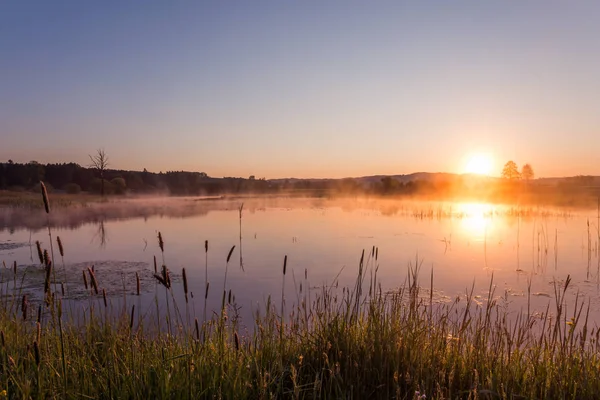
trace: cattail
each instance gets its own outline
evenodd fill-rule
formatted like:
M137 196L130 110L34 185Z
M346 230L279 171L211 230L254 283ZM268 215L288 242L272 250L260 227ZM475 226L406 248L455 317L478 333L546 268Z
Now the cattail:
M33 345L34 349L34 353L36 365L39 367L41 360L39 348L38 343L37 341L34 341Z
M41 340L41 324L38 322L36 322L36 337L38 342L42 341Z
M17 273L17 263L18 262L14 261L13 266L13 272L15 276Z
M284 260L283 271L283 275L287 274L286 273L287 263L287 255L285 255Z
M182 276L184 288L184 292L187 296L188 290L188 284L187 280L186 271L184 267L182 270Z
M91 285L94 290L96 295L100 294L99 293L98 287L94 271L93 270L93 266L91 270L88 266L88 273L89 271Z
M136 283L137 295L140 296L140 280L138 272L136 272Z
M227 263L229 262L233 252L235 248L235 244L230 250L227 257Z
M42 308L41 303L38 307L37 319L37 323L40 323L41 324Z
M156 257L155 255L153 259L154 261L154 273L156 274L158 273L157 268L157 262Z
M188 301L188 284L187 280L186 271L184 267L182 270L182 275L184 290L185 298L187 304Z
M196 337L198 341L200 339L199 326L198 320L199 319L195 318L195 327Z
M239 351L240 347L240 343L239 338L237 331L234 334L234 338L236 351Z
M43 182L40 181L41 191L45 209L46 213L49 214L49 204L48 195L46 187Z
M205 240L205 253L209 252L208 251L208 240Z
M52 268L52 263L53 262L49 261L46 268L45 282L44 285L44 293L48 293L50 289L50 279Z
M167 267L165 266L167 265L163 265L162 268L162 279L163 277L164 284L167 289L171 287L170 275Z
M64 285L61 281L61 292L63 297L65 296L65 292Z
M376 248L375 259L378 260L378 247Z
M307 278L307 268L305 268L305 281Z
M208 295L210 282L206 282L205 293L205 300L207 299Z
M231 304L232 294L232 292L230 288L228 295L228 304Z
M44 264L44 255L42 250L41 245L39 241L36 241L36 245L39 259L40 260L40 264Z
M162 237L161 232L158 232L158 238L159 246L161 250L161 252L164 252L164 242Z
M134 317L135 305L132 305L131 315L130 320L130 331L133 327L134 321Z
M49 266L50 259L48 251L45 248L43 255L44 266L45 264L47 268L48 264Z
M88 284L86 275L85 270L82 270L82 272L84 284L86 291L88 290Z
M168 289L169 287L169 285L165 277L165 275L154 274L154 276L159 282L160 283Z
M102 289L103 299L103 300L105 308L107 308L107 303L106 292L104 288Z
M27 319L28 301L26 293L25 295L23 295L21 307L22 308L22 312L23 320L25 320Z
M64 257L64 250L62 242L60 236L57 236L57 241L59 249L59 254L60 252L61 257Z

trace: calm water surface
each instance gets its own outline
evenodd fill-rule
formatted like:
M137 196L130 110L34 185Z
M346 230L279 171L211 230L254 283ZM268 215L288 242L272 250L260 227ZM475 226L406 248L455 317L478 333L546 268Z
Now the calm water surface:
M181 270L185 266L194 297L191 301L192 313L201 318L204 301L205 257L204 241L208 240L209 309L219 309L227 254L232 246L236 246L228 266L227 289L231 289L244 319L250 318L252 311L264 304L269 293L278 301L281 295L283 258L288 256L285 293L287 304L296 303L299 284L313 288L338 283L340 287L354 285L363 248L370 267L378 266L378 277L384 290L393 290L404 284L409 266L420 265L420 284L427 289L433 268L436 301L450 301L465 294L474 283L478 303L485 302L493 275L496 297L515 312L527 307L528 284L531 283L531 302L533 310L544 311L554 298L554 283L562 284L568 275L574 280L567 296L572 305L577 292L591 302L593 326L600 321L600 288L597 210L575 210L507 207L482 204L465 204L368 200L258 199L204 201L199 209L193 199L174 200L162 209L131 218L121 212L116 214L93 212L88 220L84 217L70 228L54 227L53 236L59 235L65 246L64 265L55 246L57 270L67 284L67 296L75 299L87 297L80 271L93 264L96 268L100 287L105 287L112 302L118 302L125 294L150 315L157 287L153 276L153 257L166 264L173 273L175 293L182 293ZM18 283L32 299L41 298L43 276L34 243L38 239L44 248L49 248L48 231L16 225L0 232L0 258L8 266L17 261ZM11 268L2 268L3 286L15 284ZM135 297L135 272L141 275L143 297ZM119 210L142 208L144 204L111 205ZM161 254L156 238L160 230L165 242L165 253ZM374 246L378 252L377 261L368 259ZM240 242L239 209L243 200Z

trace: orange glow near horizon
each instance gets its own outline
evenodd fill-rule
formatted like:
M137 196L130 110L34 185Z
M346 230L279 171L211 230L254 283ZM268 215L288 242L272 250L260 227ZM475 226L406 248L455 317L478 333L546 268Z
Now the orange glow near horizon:
M481 153L476 153L471 156L465 165L464 172L467 173L482 175L490 175L492 171L493 166L493 162L491 156L487 154Z

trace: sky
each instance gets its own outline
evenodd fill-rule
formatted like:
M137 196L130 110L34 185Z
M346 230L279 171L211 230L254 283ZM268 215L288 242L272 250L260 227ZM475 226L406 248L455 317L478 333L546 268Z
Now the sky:
M76 162L88 166L88 155L103 147L113 168L158 171L182 170L202 171L211 176L322 178L424 172L463 172L471 157L490 158L493 175L499 175L506 160L532 164L537 177L600 173L600 2L528 1L242 1L48 1L8 0L0 2L0 161Z

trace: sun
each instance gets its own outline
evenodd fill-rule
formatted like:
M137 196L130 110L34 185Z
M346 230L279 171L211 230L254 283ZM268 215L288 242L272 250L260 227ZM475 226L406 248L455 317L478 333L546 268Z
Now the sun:
M473 154L465 166L465 173L484 175L489 175L492 171L492 160L490 156L485 154Z

